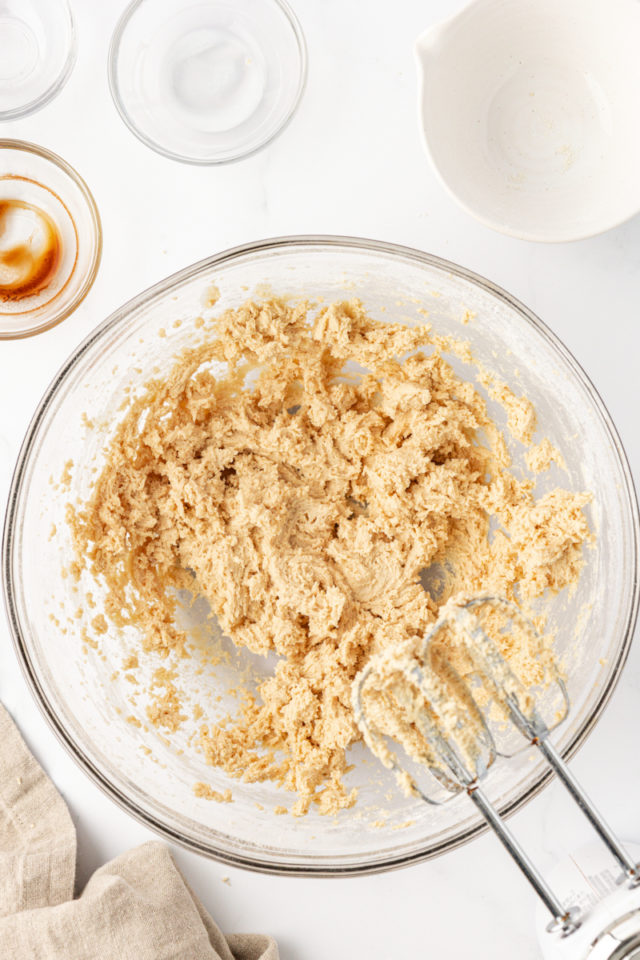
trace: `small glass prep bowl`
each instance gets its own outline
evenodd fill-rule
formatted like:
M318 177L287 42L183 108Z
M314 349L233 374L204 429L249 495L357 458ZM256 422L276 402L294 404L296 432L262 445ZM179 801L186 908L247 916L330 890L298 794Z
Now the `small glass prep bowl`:
M25 201L49 217L58 234L62 251L60 263L50 283L37 294L16 300L0 299L0 340L28 337L50 329L70 315L86 297L97 275L102 253L102 232L100 216L92 194L83 178L60 156L36 144L14 139L0 139L0 201Z
M483 829L464 795L436 808L402 796L391 777L359 744L351 750L355 767L347 781L361 786L358 805L334 818L273 816L272 809L293 799L272 784L244 784L211 767L179 737L169 745L156 731L146 732L126 720L132 688L121 669L125 652L136 647L135 629L107 631L100 650L81 651L81 632L100 609L100 587L85 573L77 586L61 569L72 556L65 511L67 502L87 496L119 417L125 391L169 370L175 353L201 335L192 322L202 311L212 283L222 294L214 310L241 304L254 290L259 297L267 283L276 294L331 300L358 296L375 317L407 323L423 323L425 308L435 329L470 341L476 358L535 402L541 431L562 451L568 473L553 469L537 478L540 493L558 483L594 494L589 517L598 537L593 549L585 549L585 567L575 594L550 598L547 607L567 671L572 714L554 736L565 753L574 751L593 727L620 674L630 644L638 600L638 512L626 457L604 406L582 370L556 337L528 310L499 288L459 267L417 251L378 242L342 238L298 237L256 243L222 253L166 279L117 310L80 345L51 384L35 415L21 451L12 486L5 530L3 572L8 612L19 657L41 708L70 753L106 792L139 819L169 839L229 863L279 873L341 875L380 870L441 854ZM527 750L495 765L487 782L489 797L506 812L532 797L547 778L538 756ZM233 664L221 664L219 679L195 676L196 661L184 660L182 683L204 684L202 696L211 707L232 683ZM218 803L194 796L193 781L204 781L219 791L232 787L233 803ZM512 452L516 467L522 466L522 447L514 442ZM452 360L461 374L473 378L474 369ZM504 425L504 411L490 404L491 414ZM92 591L98 607L90 609ZM71 480L58 483L64 471Z
M0 121L20 118L40 109L58 94L68 79L76 59L76 36L73 16L67 0L0 0Z
M114 32L109 53L109 82L114 103L125 123L142 142L164 156L191 164L214 164L235 161L262 148L286 126L296 109L306 81L306 45L297 17L283 0L133 0L122 16Z

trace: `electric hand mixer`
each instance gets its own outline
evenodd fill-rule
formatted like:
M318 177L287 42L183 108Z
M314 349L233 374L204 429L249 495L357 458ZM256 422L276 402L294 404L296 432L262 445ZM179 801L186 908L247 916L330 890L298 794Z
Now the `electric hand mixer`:
M541 702L519 678L500 649L499 635L522 625L539 639L534 626L515 605L501 598L485 597L447 608L424 639L420 657L373 657L353 682L353 703L356 720L367 745L410 789L428 803L436 804L465 791L553 916L547 930L571 941L579 951L563 952L570 957L626 958L640 956L640 867L630 858L577 782L549 738L550 731L568 715L569 703L566 687L556 673L548 684L544 700L556 703L551 723L542 714ZM582 918L577 908L563 906L488 799L480 784L497 755L513 756L513 729L541 752L587 818L622 870L619 889L607 899L607 910L594 918ZM442 652L434 658L438 638L443 630L452 630L472 668L464 682L449 662L443 664ZM432 774L429 787L415 778L388 745L385 736L400 743L421 770ZM391 703L405 715L403 720L389 721ZM487 614L502 625L495 640L495 630L487 628Z

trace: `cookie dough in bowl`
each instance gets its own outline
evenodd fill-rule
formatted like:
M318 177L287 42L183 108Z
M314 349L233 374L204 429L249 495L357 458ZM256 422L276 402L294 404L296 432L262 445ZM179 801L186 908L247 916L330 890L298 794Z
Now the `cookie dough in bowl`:
M461 797L433 809L397 792L393 779L361 745L348 709L350 681L368 653L423 631L451 591L513 593L545 618L545 634L565 673L573 710L556 739L569 751L584 739L609 695L625 659L636 608L637 511L624 455L599 397L568 353L535 316L490 283L423 253L373 242L334 238L290 238L232 250L178 274L127 304L81 345L52 385L34 419L16 470L5 537L4 572L9 612L23 666L50 721L83 766L128 810L176 841L221 859L263 870L333 874L378 870L434 855L471 837L480 827ZM502 808L513 808L535 792L544 778L539 763L525 751L493 768L489 794ZM532 651L515 651L523 670L534 669Z

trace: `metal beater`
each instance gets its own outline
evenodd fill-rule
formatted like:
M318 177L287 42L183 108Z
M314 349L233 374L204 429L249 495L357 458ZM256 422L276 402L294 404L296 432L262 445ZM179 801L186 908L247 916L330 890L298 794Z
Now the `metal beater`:
M517 841L483 791L481 783L497 755L512 756L513 749L497 749L496 729L514 728L544 756L624 872L619 880L632 888L640 883L640 867L630 858L584 792L549 739L549 733L569 712L567 689L557 675L552 679L561 705L551 723L543 718L538 698L522 683L481 621L483 611L499 611L510 627L517 617L539 639L536 629L515 604L499 597L481 597L447 610L425 637L421 658L400 658L392 665L395 679L387 692L401 707L413 702L413 713L407 728L414 746L420 745L421 763L434 777L434 792L418 782L388 746L384 736L403 741L377 724L372 705L367 708L367 698L381 694L381 657L371 659L354 681L352 695L355 718L367 744L388 768L395 770L426 803L441 803L442 787L446 799L462 791L466 792L553 916L547 930L556 932L564 938L576 931L582 922L577 907L565 908ZM428 667L435 637L444 629L453 630L473 666L471 676L481 677L485 698L487 687L503 713L504 721L489 718L486 703L478 705L479 691L447 665L448 676L462 695L454 717L447 683Z

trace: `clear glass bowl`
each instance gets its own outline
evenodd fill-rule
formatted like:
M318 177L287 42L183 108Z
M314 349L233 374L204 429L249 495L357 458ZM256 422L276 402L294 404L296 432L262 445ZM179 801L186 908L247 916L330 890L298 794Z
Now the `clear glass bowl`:
M56 96L67 81L75 62L77 46L73 17L67 0L0 0L0 121L23 117L39 109Z
M412 323L424 322L423 308L436 329L470 341L476 358L535 401L541 430L561 450L569 475L548 471L537 480L541 493L558 482L595 494L589 517L598 534L595 548L586 550L586 564L576 592L549 599L548 608L568 674L572 714L554 736L566 755L574 751L592 729L612 691L628 653L638 602L638 513L631 477L621 444L599 396L570 353L534 315L501 289L464 269L418 251L372 241L325 237L295 237L253 244L222 253L166 279L121 307L82 343L54 379L37 410L21 450L11 490L4 540L3 571L7 607L18 654L37 701L61 740L91 777L126 810L171 840L230 863L270 872L339 875L381 870L441 854L475 835L483 828L465 796L433 809L400 795L390 776L358 744L352 751L355 768L348 779L362 788L357 806L335 818L275 816L270 811L293 798L270 784L243 784L210 767L179 739L171 745L125 721L131 687L117 670L136 639L133 634L109 629L102 651L81 655L80 631L96 613L87 607L87 591L94 590L99 609L100 589L84 574L75 592L73 577L62 575L62 564L72 556L65 516L66 502L87 496L119 417L125 391L168 369L176 352L199 335L190 321L201 313L211 283L222 292L216 308L238 305L266 283L278 294L331 299L359 296L374 316ZM510 760L497 762L486 784L490 797L504 812L513 810L532 797L548 778L536 754L527 750ZM235 802L225 805L195 797L192 787L200 779L220 791L231 786ZM231 684L233 662L214 680L193 678L212 701ZM69 488L56 484L69 460L73 461ZM522 466L522 448L513 443L514 463ZM473 370L454 360L461 374L473 377ZM505 412L489 405L499 423ZM476 317L464 324L467 310ZM198 665L185 660L185 671Z
M36 294L20 299L0 299L0 340L27 337L51 328L71 314L83 300L91 288L99 267L102 250L102 233L100 217L92 194L82 177L61 157L35 144L18 140L0 139L0 201L15 200L28 203L46 215L55 227L61 246L61 261L50 283Z
M192 164L215 164L241 159L266 145L290 120L301 97L306 78L306 49L302 30L293 12L282 0L133 0L122 16L114 32L109 53L109 81L114 102L124 122L143 143L167 157Z

